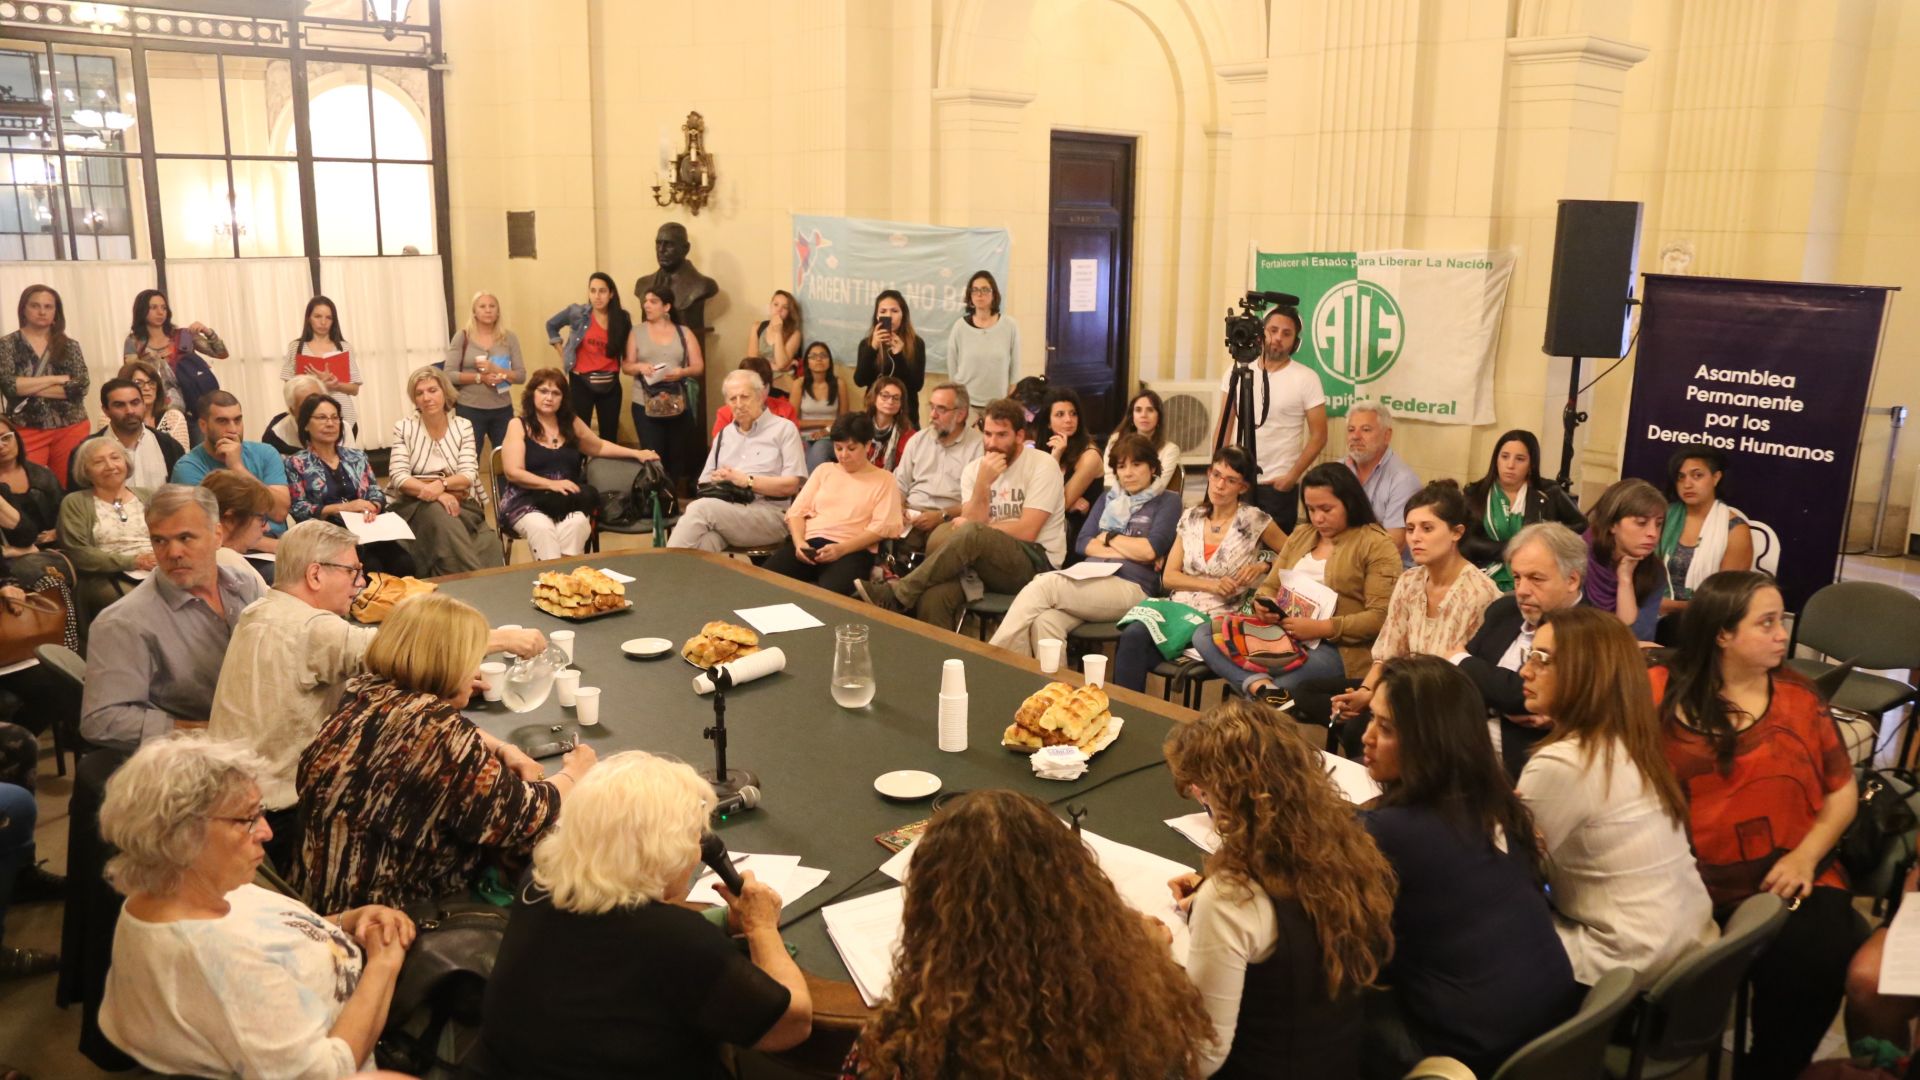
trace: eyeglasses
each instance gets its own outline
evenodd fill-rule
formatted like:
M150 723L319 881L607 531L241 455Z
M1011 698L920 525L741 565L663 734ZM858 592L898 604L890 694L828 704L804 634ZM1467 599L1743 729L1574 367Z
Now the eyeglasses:
M263 806L255 809L250 816L231 816L209 815L208 820L224 822L243 825L250 834L265 817L265 810Z
M930 411L936 415L944 415L960 411L959 406L944 406L937 404L931 404Z
M884 393L877 396L876 400L881 401L886 401L895 403L899 403L903 400L901 395L897 393Z
M1552 654L1546 650L1536 649L1529 649L1523 654L1524 662L1531 663L1540 668L1547 668L1552 666L1553 660Z
M979 295L991 295L993 291L991 287L987 286L975 286L969 289L970 294Z
M156 385L153 380L145 378L137 378L130 380L136 388L145 389L152 388Z
M319 566L343 570L352 574L356 585L365 584L368 579L363 566L323 562L318 562Z

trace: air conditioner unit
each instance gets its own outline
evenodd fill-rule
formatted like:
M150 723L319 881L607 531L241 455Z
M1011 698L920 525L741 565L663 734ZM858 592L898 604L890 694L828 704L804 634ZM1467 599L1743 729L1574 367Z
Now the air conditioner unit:
M1217 381L1149 381L1146 385L1160 394L1165 404L1165 418L1168 438L1182 448L1182 465L1206 465L1210 458L1222 395Z

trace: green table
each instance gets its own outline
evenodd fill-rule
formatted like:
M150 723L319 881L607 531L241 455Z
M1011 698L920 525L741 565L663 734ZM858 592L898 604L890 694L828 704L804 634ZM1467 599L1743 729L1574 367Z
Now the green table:
M631 748L673 754L704 770L713 764L713 745L701 733L713 721L712 696L697 696L690 683L698 670L678 657L678 646L712 619L740 622L734 610L792 601L827 625L766 636L761 643L784 650L787 670L728 692L729 765L759 774L762 808L734 816L717 828L733 850L801 855L804 865L830 870L829 880L784 911L785 933L803 970L838 985L815 996L823 1018L843 1013L850 1025L865 1013L816 911L827 903L895 885L875 870L890 854L873 840L878 833L928 817L929 803L891 803L873 790L873 779L889 770L913 768L938 774L946 791L1001 788L1025 792L1062 809L1069 803L1086 807L1085 828L1196 867L1202 854L1163 822L1196 807L1175 794L1160 749L1170 725L1193 715L1188 710L1130 691L1110 689L1114 713L1125 720L1124 731L1077 782L1035 779L1025 756L1000 747L1000 734L1024 699L1049 681L1034 662L718 555L676 549L513 566L443 579L442 590L479 608L493 625L516 623L548 632L573 628L581 685L602 688L601 723L582 734L601 756ZM580 565L608 568L638 579L626 587L631 610L577 624L549 616L531 605L532 584L541 570ZM828 691L836 623L868 624L877 694L866 709L841 709ZM937 692L943 660L958 657L966 662L969 697L969 750L947 754L936 747ZM573 712L552 699L526 715L476 701L467 715L491 733L504 737L525 725L571 724ZM627 659L618 646L626 639L652 636L675 642L675 652L653 662ZM1080 675L1063 671L1057 678L1078 683Z

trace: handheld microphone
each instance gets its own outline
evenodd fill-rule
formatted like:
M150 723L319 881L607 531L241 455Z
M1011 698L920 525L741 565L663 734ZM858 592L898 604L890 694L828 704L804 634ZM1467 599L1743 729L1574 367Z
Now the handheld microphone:
M760 802L761 793L757 786L748 784L741 787L738 792L717 802L711 812L711 816L723 819L733 813L756 808Z
M721 882L734 896L739 896L743 889L743 882L732 861L724 840L714 833L705 831L701 839L701 859L719 878Z

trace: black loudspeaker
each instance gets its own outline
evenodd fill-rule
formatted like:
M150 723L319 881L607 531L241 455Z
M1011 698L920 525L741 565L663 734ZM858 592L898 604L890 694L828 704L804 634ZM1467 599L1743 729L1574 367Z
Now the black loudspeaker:
M1643 204L1628 201L1560 200L1543 353L1554 357L1618 358L1625 355L1629 341L1629 300L1634 294Z

